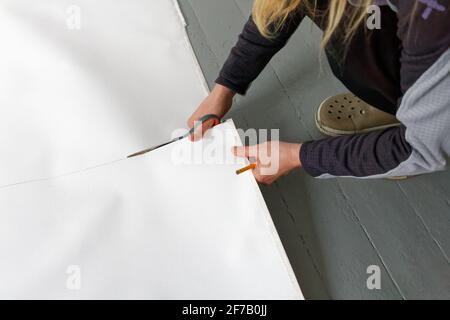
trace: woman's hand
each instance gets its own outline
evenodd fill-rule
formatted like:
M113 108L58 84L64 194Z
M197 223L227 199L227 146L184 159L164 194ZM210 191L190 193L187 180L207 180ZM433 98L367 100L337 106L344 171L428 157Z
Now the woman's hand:
M199 106L196 111L192 114L187 123L189 128L193 127L195 122L203 116L207 114L215 114L221 118L228 112L232 105L233 99L235 93L231 90L217 83L211 92ZM212 119L207 121L197 128L193 135L190 136L191 141L195 141L200 140L205 132L211 128L220 123L216 120Z
M270 185L282 176L288 174L291 170L301 167L300 154L301 144L295 144L280 142L269 142L258 145L243 147L234 147L233 152L235 156L249 158L254 158L257 165L256 169L253 170L253 174L258 182L266 185Z

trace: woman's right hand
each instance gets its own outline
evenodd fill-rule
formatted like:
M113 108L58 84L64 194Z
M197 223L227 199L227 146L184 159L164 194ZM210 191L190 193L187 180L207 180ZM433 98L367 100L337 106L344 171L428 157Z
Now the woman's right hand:
M224 86L216 84L211 93L207 96L188 120L187 124L189 128L193 127L195 122L203 116L209 114L215 114L221 118L228 112L232 105L233 99L235 93L231 90ZM211 119L202 124L202 126L198 126L193 135L190 136L191 141L195 141L200 140L205 132L211 128L219 123L216 119Z

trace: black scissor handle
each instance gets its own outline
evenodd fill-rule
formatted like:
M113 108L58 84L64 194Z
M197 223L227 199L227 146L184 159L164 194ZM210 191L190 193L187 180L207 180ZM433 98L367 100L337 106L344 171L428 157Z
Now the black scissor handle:
M213 119L217 120L220 122L221 122L221 118L217 115L213 114L208 114L203 116L194 122L194 125L185 136L186 137L194 133L199 126L200 126L207 121Z

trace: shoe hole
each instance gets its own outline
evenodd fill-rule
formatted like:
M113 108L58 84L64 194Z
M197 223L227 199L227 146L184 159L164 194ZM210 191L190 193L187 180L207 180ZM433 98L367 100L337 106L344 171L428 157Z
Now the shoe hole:
M338 100L335 100L335 103L338 103Z
M339 109L338 113L342 113L341 109L340 111Z
M329 114L333 114L332 113L331 109L330 111L328 111Z
M341 105L341 108L345 108L345 106L343 105Z
M334 105L330 105L330 108L334 108Z
M352 117L352 115L349 115L348 118L351 119Z
M351 110L355 110L355 107L351 107Z
M336 118L339 120L342 118L339 116Z
M347 97L342 98L345 100L347 100Z

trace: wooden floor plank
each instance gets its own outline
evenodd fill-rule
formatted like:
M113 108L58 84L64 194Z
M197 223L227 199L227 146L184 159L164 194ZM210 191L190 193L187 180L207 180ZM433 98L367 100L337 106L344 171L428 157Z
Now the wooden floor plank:
M397 191L398 187L395 182L379 180L371 181L357 181L353 179L342 183L346 192L351 193L353 204L358 211L359 217L376 245L394 278L406 298L411 299L423 298L428 299L450 298L450 270L449 265L439 248L430 235L428 231L420 220L409 202L403 196L399 198Z
M441 249L442 253L450 264L450 200L450 189L448 185L450 182L450 172L446 171L418 177L413 177L406 180L397 182L404 193L410 204L429 232L432 238Z

